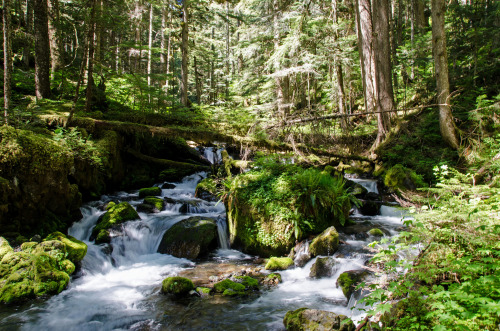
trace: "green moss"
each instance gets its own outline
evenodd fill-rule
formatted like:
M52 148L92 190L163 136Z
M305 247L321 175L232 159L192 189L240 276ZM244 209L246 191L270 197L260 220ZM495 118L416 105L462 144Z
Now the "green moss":
M287 269L294 264L293 260L291 258L287 257L280 257L282 258L276 257L271 257L267 263L265 267L266 270L285 270Z
M211 194L212 195L216 196L218 192L217 188L217 184L213 178L205 178L197 184L195 196L200 196L198 195L202 192L207 192Z
M228 296L232 297L237 296L244 296L248 295L248 293L244 291L237 291L231 288L227 288L229 289L224 290L222 294L224 296Z
M206 295L205 296L210 294L211 290L210 288L202 287L197 287L196 289L196 293L197 292L202 296Z
M265 280L273 280L271 281L276 282L281 283L282 282L282 278L281 274L277 273L271 273L265 277Z
M143 188L139 190L139 197L142 198L156 196L160 196L162 192L162 191L160 187L152 187L148 188Z
M384 236L384 234L381 230L377 228L374 228L370 230L369 229L368 234L369 234L373 236L377 236L379 237Z
M110 243L111 241L110 233L108 230L104 229L103 229L99 231L95 239L95 243L97 244Z
M236 276L234 278L248 289L254 289L258 288L259 284L258 280L249 276Z
M167 294L171 294L180 296L187 294L195 288L193 283L190 279L182 277L169 277L164 279L162 283L162 293Z
M27 252L27 253L31 253L32 251L38 244L37 242L26 242L21 245L21 250Z
M62 242L66 246L67 258L74 263L77 263L83 260L87 252L87 245L83 242L69 235L65 235L60 232L54 232L45 238L45 240L58 240Z
M121 202L121 203L114 205L108 209L106 213L101 217L97 224L93 229L91 239L95 239L98 234L103 230L108 230L114 226L132 220L140 219L140 218L135 209L127 202Z
M315 238L314 238L309 247L309 250L312 256L326 255L333 255L338 248L339 244L339 235L334 226L332 226L319 235Z
M368 273L368 272L361 270L352 270L344 272L338 277L337 282L338 286L340 286L343 292L347 299L349 299L351 295L354 291L356 287L361 281Z
M397 192L407 190L414 190L419 187L423 187L425 185L421 176L417 175L413 170L407 168L400 164L397 164L388 170L385 175L384 180L384 184L388 187Z
M109 210L115 206L116 206L116 203L112 201L110 201L106 206L106 210Z
M156 209L159 211L163 210L165 203L163 199L155 197L146 197L143 202L145 204L152 205Z
M76 269L75 265L74 264L71 260L67 259L66 259L60 262L60 264L61 270L65 272L69 275L73 274Z
M309 308L300 308L298 309L293 311L289 311L286 313L283 321L286 328L288 330L296 331L303 330L301 318L301 312L302 312L308 309Z
M219 293L224 293L224 292L229 290L238 293L236 292L241 292L245 291L245 285L233 281L229 279L224 280L214 284L214 289L213 287L214 292ZM229 296L229 291L228 294Z

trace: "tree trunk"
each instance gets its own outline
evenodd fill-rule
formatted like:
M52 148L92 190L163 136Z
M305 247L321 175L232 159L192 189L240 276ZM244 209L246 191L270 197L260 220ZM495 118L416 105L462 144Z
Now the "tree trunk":
M432 46L435 68L437 88L437 101L439 105L439 117L440 131L443 139L448 145L454 149L458 149L459 143L450 107L448 103L448 98L450 93L448 71L446 43L446 37L444 28L445 14L445 4L444 0L432 0Z
M392 83L392 69L390 55L389 17L389 4L388 0L373 0L373 31L377 31L374 35L374 43L376 90L376 106L378 125L378 131L376 140L373 146L375 148L384 140L389 131L390 125L390 121L389 114L385 112L394 109L394 97Z
M212 27L211 36L212 41L211 42L211 49L212 55L210 73L210 95L211 103L214 104L215 102L216 97L215 88L215 59L216 55L215 50L215 46L213 41L214 39L215 29L216 28Z
M30 54L32 42L31 38L33 34L33 0L26 0L26 32L29 36L25 41L23 48L23 58L24 66L29 69L30 64L30 60L31 54Z
M199 106L201 103L201 94L202 90L200 77L199 76L197 60L196 55L194 58L195 83L196 95L196 100Z
M34 20L35 42L35 80L36 98L48 98L50 95L50 47L49 42L48 21L47 0L34 0Z
M95 46L94 44L95 22L95 14L96 0L92 0L91 7L91 11L89 24L88 43L89 47L88 48L88 63L87 78L86 101L86 105L85 110L90 113L92 104L93 91L95 87L93 76L94 54L94 50Z
M51 72L52 79L54 78L55 72L59 70L63 65L62 57L63 55L63 45L61 35L60 17L59 2L58 0L46 0L47 2L48 14L49 18L48 23L48 29L50 45Z
M163 8L161 9L162 15L161 23L160 36L160 72L163 73L166 71L166 61L165 50L166 42L165 38L166 20L166 10L167 9Z
M274 36L273 34L274 47L274 51L277 52L279 48L280 44L279 18L278 16L279 10L279 0L274 0L273 5L273 28ZM285 115L285 110L283 106L284 100L282 81L281 77L275 77L276 90L275 91L276 95L277 111L278 116L285 118L286 114ZM280 64L277 60L274 64L274 70L278 71L280 67Z
M147 74L147 80L148 88L152 87L151 86L151 77L152 71L151 73L152 61L152 47L153 25L153 4L150 5L149 22L148 43L148 53ZM148 99L150 106L151 104L151 91L149 88L148 93Z
M373 57L372 40L373 36L372 21L372 13L370 0L357 0L356 3L358 41L358 45L362 71L363 91L365 99L365 107L367 112L373 112L375 109L376 99L375 76L375 62Z
M188 0L183 0L183 16L181 38L181 52L182 56L181 71L181 84L180 88L181 96L181 104L186 107L188 106L188 53L188 15L189 17L188 8Z
M4 121L5 125L9 125L9 115L11 99L11 90L12 68L12 60L11 39L11 35L10 0L3 0L3 42L4 64Z

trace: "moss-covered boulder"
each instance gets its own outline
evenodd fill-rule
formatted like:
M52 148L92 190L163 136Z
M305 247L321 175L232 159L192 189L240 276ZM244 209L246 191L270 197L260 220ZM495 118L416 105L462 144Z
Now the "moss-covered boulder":
M341 274L337 280L337 286L340 286L343 292L347 299L349 299L356 288L363 280L367 276L369 275L369 272L365 270L351 270L345 272Z
M355 330L355 325L346 315L338 315L332 312L320 310L304 308L300 308L296 310L287 312L284 318L283 322L287 330L292 331L304 331L308 330L325 331L330 330L353 331Z
M47 241L56 240L62 242L65 246L66 251L68 259L74 263L77 263L83 260L87 252L87 245L83 242L69 235L65 235L60 232L54 232L48 236L43 240Z
M368 233L369 235L377 237L381 237L385 235L384 234L383 231L378 228L374 228L368 231Z
M254 278L249 276L244 275L242 276L237 276L233 277L233 280L236 282L240 283L245 286L245 287L247 290L251 289L256 290L254 289L258 289L259 285L259 281L258 280Z
M161 292L165 294L172 294L177 296L181 296L188 295L191 291L195 289L195 287L193 283L190 279L182 277L169 277L164 279L162 283L162 287Z
M216 222L212 219L208 219L200 217L192 217L180 221L167 230L163 236L158 249L158 253L169 254L178 257L191 259L195 259L200 256L206 254L217 247L217 227Z
M385 186L396 192L408 190L415 190L416 188L426 186L421 176L417 175L415 171L407 168L400 164L397 164L385 172L384 181Z
M285 270L289 268L294 265L294 263L292 259L288 257L271 257L266 264L265 269L268 270Z
M214 179L212 178L205 178L197 184L196 190L195 193L195 197L208 201L216 201L218 200L217 195L217 185Z
M23 244L20 251L14 251L5 239L0 236L0 302L5 303L17 302L23 300L35 297L60 293L68 284L70 279L69 275L75 271L75 266L73 262L67 258L68 251L72 252L71 256L76 262L81 257L83 248L79 247L75 248L72 243L67 244L67 237L55 234L52 238L54 240L46 240L40 243L32 242L28 242ZM64 242L54 238L66 239ZM79 254L74 252L79 250Z
M216 293L222 293L223 296L243 296L247 295L246 288L242 283L235 282L229 279L224 280L214 284L213 291Z
M138 205L136 208L138 212L155 213L157 213L161 211L165 208L165 202L163 199L156 197L149 196L145 198L144 199L143 203Z
M334 268L336 263L334 259L330 257L323 257L325 258L318 257L315 262L311 267L309 277L314 278L319 278L330 277L334 274L335 268Z
M346 180L346 188L348 188L352 193L352 194L358 198L362 199L368 192L368 190L363 186L362 185L351 180Z
M110 229L127 221L140 219L139 215L133 207L127 202L122 202L117 204L113 203L113 204L110 203L107 208L107 212L100 217L96 225L92 231L91 235L90 240L96 240L95 243L104 243L110 241L109 232Z
M262 284L269 287L274 287L282 283L282 278L281 274L277 273L270 273L262 280Z
M200 297L205 298L209 296L211 291L211 289L206 287L197 287L195 290L198 294Z
M314 238L309 247L309 250L312 256L316 256L323 255L325 256L332 255L337 251L339 244L339 235L337 231L334 226L331 226L315 238Z
M149 197L160 196L162 192L162 189L159 187L152 187L148 188L143 188L139 190L139 197L142 198Z

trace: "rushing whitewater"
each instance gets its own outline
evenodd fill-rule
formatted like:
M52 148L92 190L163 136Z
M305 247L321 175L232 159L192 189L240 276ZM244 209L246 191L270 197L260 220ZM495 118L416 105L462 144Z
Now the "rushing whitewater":
M194 195L197 182L204 177L206 173L199 173L187 177L173 189L162 189L162 196L172 198L178 203L169 205L168 209L156 214L140 213L141 220L124 222L122 234L113 237L110 246L93 244L89 239L93 227L102 213L102 206L110 200L118 201L125 200L136 206L142 201L136 192L120 192L82 207L83 219L69 228L69 234L87 243L88 250L79 272L72 280L67 290L45 301L39 299L22 307L2 307L0 311L1 329L16 330L167 330L283 330L283 317L287 311L303 307L322 309L349 316L356 320L363 318L363 312L356 309L358 294L349 301L345 298L340 288L336 288L336 281L341 272L362 268L371 256L365 245L376 239L370 236L360 237L355 234L340 233L340 239L345 242L333 256L336 262L331 278L315 279L309 277L310 270L316 259L311 260L304 266L282 272L283 283L271 291L262 291L259 296L233 299L221 298L182 300L174 300L159 293L163 279L195 266L195 262L156 252L164 232L175 223L192 216L202 216L217 219L220 247L209 259L218 262L257 266L254 262L255 258L230 248L223 204L196 199ZM368 223L383 230L388 236L397 234L402 215L397 209L383 206L381 215L370 217L357 214L355 218L356 222L364 225ZM182 202L196 201L197 207L182 215L179 211ZM205 151L207 159L216 160L217 156L211 148ZM308 253L306 244L301 253Z

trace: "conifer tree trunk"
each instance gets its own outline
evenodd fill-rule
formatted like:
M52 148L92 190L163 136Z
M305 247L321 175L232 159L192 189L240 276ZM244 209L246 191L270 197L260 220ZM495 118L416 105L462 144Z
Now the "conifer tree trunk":
M9 126L9 115L11 99L11 90L12 68L11 32L11 28L10 7L11 7L10 0L2 0L3 10L3 42L4 64L4 124Z
M186 107L188 106L188 53L188 0L182 0L183 5L183 9L181 39L181 53L182 57L181 70L181 82L180 86L181 98L181 104Z
M390 118L387 112L394 109L394 97L392 83L392 68L390 56L389 14L389 4L388 0L373 0L373 20L375 65L376 93L376 106L378 125L378 131L376 140L373 147L375 148L384 140L390 129Z
M94 51L95 47L94 43L95 25L95 18L96 0L92 0L91 5L91 11L89 23L88 44L89 45L88 50L88 63L87 78L86 101L86 106L85 108L87 112L91 112L92 103L93 91L95 87L93 76L94 56Z
M149 22L148 44L148 53L147 74L147 78L148 88L152 87L151 86L151 77L152 71L151 73L152 63L152 46L153 24L153 4L150 5ZM151 103L151 93L149 89L148 91L148 99L150 105Z
M274 0L273 7L273 25L274 33L273 37L274 45L274 51L277 51L280 45L279 16L278 18L279 8L279 0ZM284 98L283 90L282 81L281 77L275 77L276 91L276 99L278 116L280 116L283 118L286 116L285 111L283 104ZM280 64L275 62L274 67L275 70L279 70ZM309 96L309 102L310 100L310 94Z
M459 142L450 107L448 103L448 98L450 93L448 71L445 27L444 29L445 13L446 9L444 0L432 0L431 4L432 8L432 47L434 60L437 88L437 101L439 105L439 117L440 131L443 139L448 145L454 149L458 149Z
M358 45L362 72L363 90L365 101L366 112L373 112L375 109L376 88L375 87L375 62L373 57L372 40L373 36L372 19L372 9L370 0L356 0L356 15L358 39Z
M50 51L48 25L48 17L47 0L34 0L34 20L35 42L35 90L37 98L48 98L50 95Z
M48 27L50 46L51 72L52 79L53 79L56 71L60 69L63 65L62 57L63 53L63 45L61 37L60 24L60 19L59 0L47 0L48 15L49 17L48 23Z
M26 0L26 33L30 36L34 35L33 34L33 0ZM30 63L30 59L31 53L30 55L32 41L31 38L27 37L25 41L23 48L23 58L24 66L29 69Z

